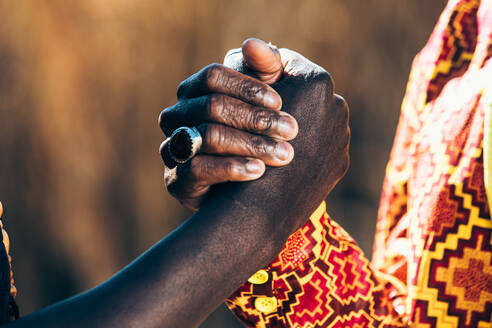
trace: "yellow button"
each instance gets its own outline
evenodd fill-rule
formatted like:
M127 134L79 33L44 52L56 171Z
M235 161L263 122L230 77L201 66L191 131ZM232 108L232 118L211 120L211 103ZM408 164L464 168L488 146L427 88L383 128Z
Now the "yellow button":
M277 305L277 299L274 297L257 297L255 301L255 308L259 311L265 314L268 314L273 312L276 311Z
M258 271L253 275L247 281L253 284L263 284L267 282L269 278L269 275L267 271L262 269Z

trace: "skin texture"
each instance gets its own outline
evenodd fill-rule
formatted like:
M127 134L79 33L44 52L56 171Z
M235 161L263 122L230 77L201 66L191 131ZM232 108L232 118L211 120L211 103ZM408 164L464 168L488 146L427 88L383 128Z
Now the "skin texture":
M296 154L290 165L267 169L262 179L249 182L219 184L209 192L209 196L198 211L181 226L105 283L89 291L59 303L7 325L7 327L195 327L228 296L258 269L271 261L281 249L287 237L301 225L305 219L327 195L348 168L348 108L342 99L334 96L332 80L327 72L294 52L282 49L281 54L285 69L281 80L272 86L282 98L284 111L297 118L299 135L291 142ZM269 89L258 88L246 81L237 97L260 100L259 93ZM189 84L180 86L180 93L201 97L203 84ZM223 87L224 93L237 82L215 77L217 81L228 81ZM246 75L237 75L238 79L250 81ZM214 68L214 75L224 71Z
M288 142L297 136L298 128L296 120L289 114L281 111L281 99L277 92L265 83L257 79L255 72L245 67L241 71L248 71L251 78L223 65L211 64L182 82L178 89L178 103L164 110L159 117L159 123L164 133L169 136L176 129L182 126L197 126L202 135L203 143L200 154L184 165L165 170L165 180L169 192L179 200L188 209L197 210L209 193L211 185L229 181L246 181L256 179L262 176L266 166L282 166L290 163L294 155L293 149ZM266 69L262 74L268 80L277 79L282 73L279 51L273 52L262 40L259 47L252 47L253 43L245 42L254 63ZM161 154L166 163L165 141L161 146Z
M168 135L180 126L190 126L197 125L205 141L202 151L205 156L199 154L189 162L172 169L165 167L165 182L169 192L187 208L196 211L207 198L214 184L230 181L246 181L260 178L264 172L264 166L283 166L289 164L294 155L291 148L285 143L276 146L272 139L257 136L262 134L277 140L282 140L279 133L275 134L279 119L279 115L265 115L262 110L252 111L247 114L241 114L253 97L238 97L237 91L228 91L235 97L241 99L229 98L220 101L220 110L210 110L210 104L198 106L194 104L199 101L193 99L179 98L184 92L178 90L178 103L162 112L159 121L164 133ZM257 82L256 89L268 89L267 84L273 84L283 78L294 74L283 69L289 65L290 54L285 49L283 57L277 48L258 39L251 38L244 41L242 48L230 50L224 59L224 66L218 65L210 66L181 83L180 89L190 86L203 92L208 92L209 99L223 99L220 92L231 86L244 85L244 81L249 83L250 79L230 83L237 75L228 76L229 68L255 78L264 84ZM283 135L283 140L290 141L297 135L298 128L296 120L295 124L286 124L292 129ZM229 77L218 80L229 82L222 85L216 83L216 74L206 74L212 68ZM288 149L287 161L275 156L275 150L281 148ZM215 128L207 130L201 122L212 121L220 124L213 124ZM162 143L161 150L164 162L168 163L164 149L166 142ZM269 128L264 130L257 126L259 121ZM195 94L198 92L189 90L186 94ZM253 163L259 165L252 167L258 169L248 169ZM213 76L212 82L208 81L209 76ZM252 161L253 157L261 161ZM212 111L214 115L207 115Z
M298 133L297 121L287 113L280 111L281 99L276 92L267 85L277 81L283 76L283 65L277 48L257 39L247 39L241 48L232 50L226 55L225 65L213 64L182 82L178 90L178 103L164 110L159 117L159 123L164 133L169 136L179 126L197 126L201 132L204 142L201 153L185 165L165 167L165 181L169 192L190 210L196 211L207 197L213 184L231 181L245 181L257 179L265 173L265 166L283 166L289 164L294 155L293 149L286 141L292 140ZM162 142L161 153L164 163L169 163L168 155L164 148L169 140ZM268 91L272 93L273 101L270 106L261 98ZM242 88L255 91L251 94L237 89ZM254 77L255 79L246 78L235 71ZM224 91L228 96L220 94ZM197 94L201 96L193 98Z

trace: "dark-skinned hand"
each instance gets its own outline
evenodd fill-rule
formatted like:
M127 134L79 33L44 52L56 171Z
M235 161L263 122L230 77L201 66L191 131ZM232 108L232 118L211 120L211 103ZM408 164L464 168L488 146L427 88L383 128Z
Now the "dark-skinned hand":
M279 94L272 93L273 102L264 101L264 95L272 90L268 85L303 72L312 69L305 64L303 68L295 67L290 57L298 59L296 63L306 59L299 55L286 49L279 50L257 39L247 39L242 48L229 51L225 59L224 65L212 64L186 80L179 87L177 104L164 110L160 116L160 126L167 135L180 126L198 126L205 141L202 153L186 164L173 169L165 168L165 180L168 191L186 207L192 210L197 210L210 192L210 187L214 184L230 181L245 181L258 179L265 171L265 164L271 166L283 166L289 164L294 155L293 150L286 141L290 141L296 136L298 129L297 122L283 110L278 112L282 100L277 98ZM342 98L338 96L333 96L337 106L342 106L348 118L348 110ZM283 160L274 152L283 149L288 151L287 159ZM327 75L328 84L332 84L329 75L317 65L309 63L322 73ZM346 137L347 145L349 129L347 125ZM210 125L202 122L215 122ZM256 77L256 82L249 77ZM235 70L247 75L239 74Z
M198 172L193 167L201 168L200 163L191 164L176 181L189 181L181 186L196 186L196 181L202 181L202 185L209 186L217 181L247 181L228 164L224 166L227 174L219 178L222 162L246 163L246 158L259 158L268 165L279 166L260 170L261 179L244 182L218 183L213 188L205 187L206 201L202 199L194 203L201 208L179 227L107 281L88 291L5 325L12 328L39 327L124 327L196 327L222 302L257 270L272 261L283 246L288 236L300 226L344 174L348 164L348 110L344 100L333 94L332 80L326 71L294 52L284 49L279 50L283 71L268 71L268 57L277 58L277 52L265 51L264 44L257 40L249 40L240 51L232 52L226 59L227 65L274 84L270 86L222 65L214 65L182 83L179 91L180 103L163 118L174 118L175 126L162 123L168 133L179 125L216 124L221 126L216 138L221 139L228 135L230 143L210 142L208 147L218 147L198 156L214 156L214 160L201 159L209 166ZM289 140L296 156L279 160L269 151L248 151L247 139L261 137L266 144L274 142L266 138ZM288 134L278 128L283 111L298 119ZM249 124L256 120L248 120L257 110L265 112L264 116L278 118L267 120L267 127ZM226 106L216 113L213 106L200 106L209 103L211 94ZM260 47L259 56L251 56L247 46ZM270 101L266 101L265 92L275 90ZM228 173L233 177L225 179Z
M282 100L282 112L288 113L298 121L298 135L290 143L296 154L288 165L266 168L261 178L250 181L219 183L206 190L207 198L199 204L200 208L178 231L183 233L182 243L168 246L167 252L182 260L178 264L191 269L179 271L179 280L171 281L173 289L186 288L186 297L180 294L180 301L176 304L169 298L167 315L171 317L182 308L188 309L186 320L193 323L195 318L203 317L248 279L252 274L272 261L279 253L290 235L300 227L326 197L347 170L349 161L348 150L350 135L348 124L348 107L343 99L333 93L333 82L329 74L322 68L296 53L287 49L279 49L278 56L259 40L248 40L241 51L231 51L224 62L234 71L220 65L214 68L210 84L221 85L222 90L236 90L233 86L241 86L235 96L244 100L255 98L258 104L264 93L271 90L268 85L255 83L250 76L235 72L237 70L269 81ZM203 82L197 82L209 74L199 74L181 84L178 94L197 95L203 94ZM184 182L200 180L191 171L178 169L174 179L180 180L180 171ZM269 71L268 58L280 58L281 73ZM204 180L209 175L214 177L217 167L212 165L204 170ZM220 119L234 121L234 106L228 115ZM193 125L194 116L189 116L180 124ZM239 149L244 141L238 140L236 145ZM262 47L256 53L247 47L255 48ZM231 131L245 132L237 128L230 127ZM216 157L217 163L226 158ZM219 75L227 71L227 78ZM243 120L240 124L247 125L248 120ZM262 73L253 68L264 68Z
M225 65L211 64L182 82L178 89L178 103L162 111L159 117L159 123L164 133L169 136L173 131L181 126L197 126L203 137L203 145L200 153L187 163L174 169L165 168L165 180L168 191L190 210L197 210L209 192L211 185L229 181L247 181L257 179L265 173L265 166L282 166L290 163L294 155L292 147L288 142L296 136L298 128L296 120L290 115L281 111L281 99L277 92L265 83L266 79L258 79L241 74ZM282 68L278 51L274 53L262 42L247 41L242 49L254 58L261 59L266 51L267 59L275 66L267 67L255 64L254 68L258 71L273 70L276 81L282 72ZM164 142L161 146L161 154L163 154Z

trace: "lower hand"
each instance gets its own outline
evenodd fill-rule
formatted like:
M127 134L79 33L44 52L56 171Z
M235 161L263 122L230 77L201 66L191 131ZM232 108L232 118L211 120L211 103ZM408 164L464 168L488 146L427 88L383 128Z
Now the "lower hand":
M247 183L218 186L210 198L212 206L218 206L220 200L229 202L232 211L241 206L248 209L251 216L256 216L265 222L264 230L270 232L272 240L276 238L278 247L282 247L288 236L298 229L326 197L347 171L349 164L350 129L348 124L349 118L349 109L344 99L333 91L333 80L328 72L299 54L287 49L279 49L283 70L280 79L271 85L280 95L283 103L282 110L292 115L297 120L299 128L298 136L290 142L295 151L295 157L289 165L267 170L261 179ZM233 67L241 67L246 58L237 53L226 58L226 62Z
M213 65L192 76L180 85L178 95L193 96L201 96L206 89L226 93L242 100L228 99L228 110L216 112L212 120L230 126L217 126L216 137L204 142L212 145L204 148L213 154L232 154L237 156L223 157L199 155L188 163L172 170L166 168L166 184L170 192L187 207L195 210L199 208L210 191L210 185L227 181L245 181L257 179L265 173L264 163L273 166L284 166L292 160L293 150L289 149L290 157L283 161L271 155L271 150L280 147L290 148L287 142L297 134L297 123L293 121L291 135L281 133L277 127L282 113L277 111L280 101L266 102L261 96L273 90L265 84L238 73L234 74L224 66ZM284 101L283 111L290 113L305 125L305 133L300 134L303 138L294 141L294 145L298 144L300 149L296 149L296 158L290 170L298 171L313 170L309 173L303 172L296 173L305 184L313 183L310 192L321 192L325 197L345 172L348 165L348 147L349 139L348 116L348 107L342 98L333 94L331 77L326 71L294 52L284 49L274 51L260 40L247 40L241 50L230 51L226 59L226 65L270 83L281 94ZM168 133L182 125L191 126L211 118L202 118L212 112L206 106L201 108L191 106L189 98L180 98L179 103L161 113L161 127ZM251 123L259 120L253 115L240 114L244 107L251 109L251 104L264 105L263 109L256 109L255 113L267 113L267 129L261 129ZM274 185L270 185L265 191L280 188L279 193L284 194L285 184L278 180ZM256 133L244 138L223 137L237 133L248 133L244 130ZM319 141L326 144L317 152L311 151L308 161L303 154L310 149L315 149L320 146ZM310 182L312 175L322 182L317 191L313 189L316 181ZM225 152L219 142L228 139L229 152ZM248 163L251 168L258 164L257 170L250 170L248 175ZM224 83L221 85L211 83L210 79ZM294 186L295 176L287 185ZM215 77L218 73L225 74L223 78ZM248 152L240 149L257 149ZM306 188L301 186L295 193ZM268 103L277 105L268 108ZM221 97L216 94L207 97ZM309 136L312 140L307 140L304 136ZM289 121L293 118L284 115ZM265 137L257 136L262 133Z

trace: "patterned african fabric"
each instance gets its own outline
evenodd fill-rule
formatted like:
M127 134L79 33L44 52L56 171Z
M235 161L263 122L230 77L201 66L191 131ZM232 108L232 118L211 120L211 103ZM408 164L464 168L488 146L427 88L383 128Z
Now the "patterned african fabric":
M354 241L326 212L324 202L301 229L290 236L280 254L267 266L255 274L225 301L233 313L248 327L451 327L492 327L492 225L486 186L490 184L492 143L491 139L492 80L492 0L452 0L446 6L426 46L414 59L393 147L387 168L380 202L372 263L367 259Z

